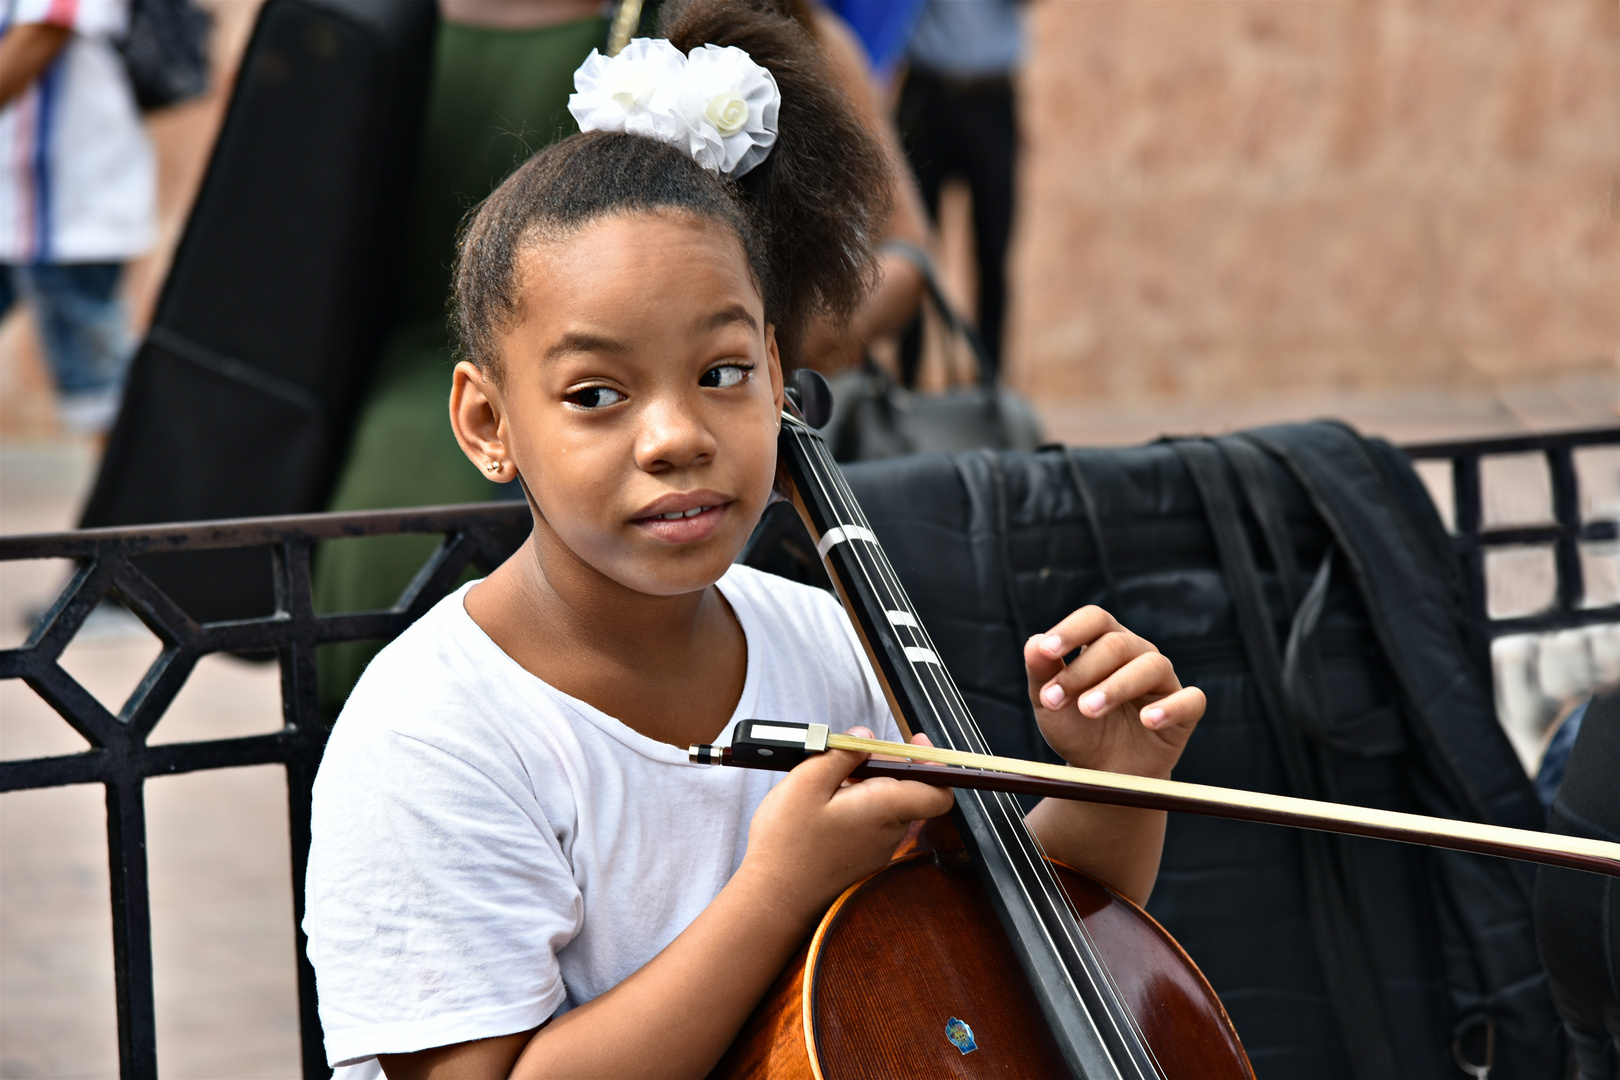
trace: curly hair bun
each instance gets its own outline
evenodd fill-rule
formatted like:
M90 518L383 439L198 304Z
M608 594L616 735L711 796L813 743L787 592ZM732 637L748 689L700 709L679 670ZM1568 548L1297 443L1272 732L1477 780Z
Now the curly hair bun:
M799 23L757 4L728 0L670 0L661 13L663 35L684 52L705 43L738 46L773 74L782 93L777 144L765 162L736 182L765 230L775 280L791 295L803 294L792 324L801 326L804 315L819 311L841 319L851 314L875 282L875 250L891 208L891 181L884 153L835 82L822 50Z

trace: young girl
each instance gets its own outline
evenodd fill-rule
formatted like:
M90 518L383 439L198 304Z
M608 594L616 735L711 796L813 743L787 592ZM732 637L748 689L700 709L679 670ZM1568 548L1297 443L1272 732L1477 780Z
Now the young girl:
M537 154L486 200L465 230L455 277L455 311L464 358L455 369L451 422L470 460L495 481L523 483L535 520L529 542L496 572L441 602L373 660L338 719L316 786L305 921L330 1059L345 1076L702 1076L717 1060L782 966L843 888L883 866L910 822L946 812L950 795L910 781L846 782L860 756L829 752L784 775L689 764L687 745L724 741L742 717L811 721L897 738L897 730L846 617L829 595L731 564L772 496L783 380L809 315L848 313L871 279L873 223L883 217L883 157L825 80L816 49L794 24L718 0L699 0L665 13L669 42L636 41L611 63L595 56L580 71L573 109L585 132ZM1166 777L1204 707L1159 654L1098 609L1086 608L1025 645L1031 699L1048 740L1067 761ZM1162 838L1163 814L1047 801L1029 817L1047 851L1142 901L1152 887Z

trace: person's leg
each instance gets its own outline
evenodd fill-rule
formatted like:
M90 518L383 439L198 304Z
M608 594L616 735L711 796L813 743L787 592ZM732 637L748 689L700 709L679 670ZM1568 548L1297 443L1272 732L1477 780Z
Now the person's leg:
M942 123L941 111L942 97L938 80L927 73L918 72L910 75L903 86L897 110L897 117L902 146L919 188L931 221L937 221L939 195L944 174L946 145L940 135L949 122Z
M902 145L923 199L931 224L937 225L939 198L947 164L946 153L947 144L941 134L948 128L949 116L942 116L942 95L938 80L925 73L910 74L902 89L897 113ZM899 346L900 381L907 387L915 386L921 361L921 317L919 312L902 333Z
M43 350L48 361L58 393L58 413L65 427L80 434L105 434L115 419L131 354L129 330L117 291L123 267L116 263L89 263L81 264L33 264L14 268L23 294L33 308Z
M0 320L5 317L15 303L17 298L16 287L14 283L14 267L9 264L0 264Z
M970 184L978 277L977 324L992 361L999 373L1003 344L1006 302L1006 257L1013 225L1018 135L1013 91L1009 88L974 92L956 134L974 150L959 157Z

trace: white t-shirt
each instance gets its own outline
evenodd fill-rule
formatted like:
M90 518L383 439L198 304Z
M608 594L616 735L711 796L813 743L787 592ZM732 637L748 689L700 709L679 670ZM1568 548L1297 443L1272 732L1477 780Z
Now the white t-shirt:
M607 991L656 956L708 905L741 863L754 810L782 773L690 764L684 750L653 740L531 675L502 651L465 613L462 589L438 604L372 660L334 727L315 785L304 925L317 980L328 1057L342 1077L376 1076L378 1053L404 1052L523 1031ZM745 632L748 656L744 690L721 743L741 718L827 723L837 731L861 724L892 740L899 734L848 620L831 595L744 567L732 567L718 584Z
M124 66L112 40L126 31L129 0L0 0L0 35L16 24L52 24L73 30L67 44L39 78L0 111L0 264L121 262L145 252L155 241L155 162Z

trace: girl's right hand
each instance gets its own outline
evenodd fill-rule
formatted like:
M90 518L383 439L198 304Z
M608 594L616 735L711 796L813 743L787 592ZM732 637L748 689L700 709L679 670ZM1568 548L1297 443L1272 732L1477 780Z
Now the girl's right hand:
M951 790L882 776L853 782L848 775L868 757L852 751L831 750L811 757L793 769L763 800L752 818L747 849L739 874L759 878L770 895L791 906L802 920L812 925L846 887L884 867L913 821L940 816L953 806ZM849 734L871 738L869 729L853 727ZM917 735L912 742L926 745L926 737Z

